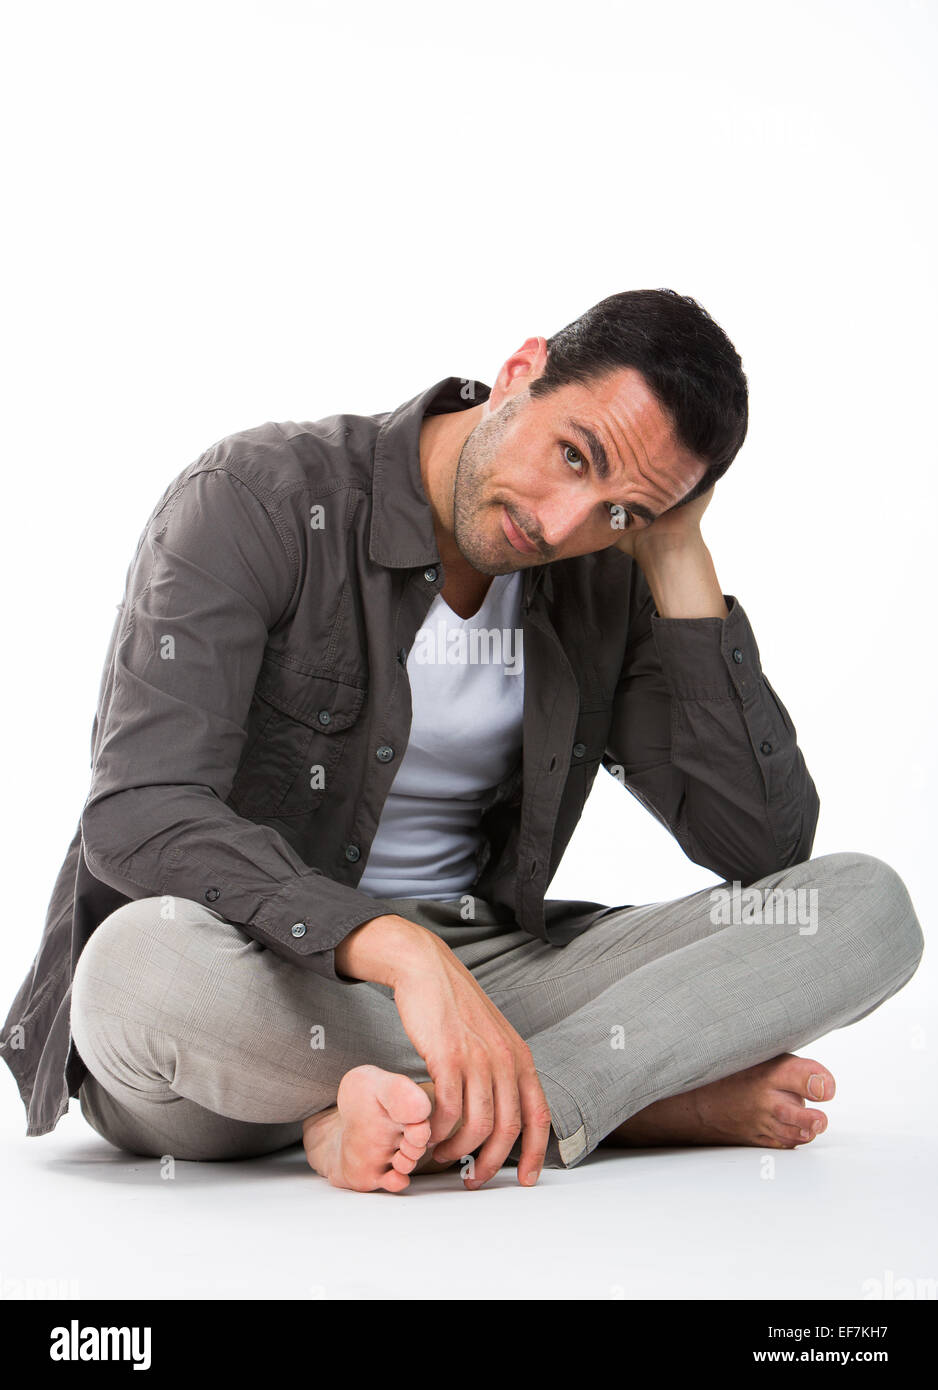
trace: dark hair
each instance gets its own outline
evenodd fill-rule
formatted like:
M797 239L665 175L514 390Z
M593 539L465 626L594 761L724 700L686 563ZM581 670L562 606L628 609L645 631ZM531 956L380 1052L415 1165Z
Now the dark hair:
M679 443L708 465L699 483L673 509L699 496L726 472L745 440L748 423L747 382L739 355L722 329L694 299L667 289L625 291L605 298L547 340L547 360L544 372L529 385L530 396L539 398L571 382L589 385L624 367L637 368L672 422Z

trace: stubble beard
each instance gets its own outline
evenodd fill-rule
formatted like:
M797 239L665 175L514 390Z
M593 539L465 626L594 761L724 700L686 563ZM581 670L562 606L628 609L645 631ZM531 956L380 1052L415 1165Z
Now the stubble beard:
M482 420L468 436L461 450L454 479L453 502L454 512L453 529L457 547L469 564L480 573L492 576L511 573L523 566L523 560L517 552L517 562L504 552L511 549L501 526L502 501L486 497L488 480L495 469L499 452L511 421L527 400L527 391L507 399L497 411ZM490 517L495 519L487 522L496 532L496 539L488 539L486 523Z

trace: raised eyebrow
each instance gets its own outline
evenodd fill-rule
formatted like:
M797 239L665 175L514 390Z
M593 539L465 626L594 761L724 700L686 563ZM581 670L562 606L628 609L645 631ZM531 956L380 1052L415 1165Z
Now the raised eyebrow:
M568 419L564 422L570 430L578 434L585 441L590 454L590 461L598 477L603 481L607 480L611 472L607 454L601 439L587 426L573 419ZM657 519L657 515L640 503L623 504L625 509L651 523Z
M565 424L585 441L591 457L591 463L598 477L603 481L607 481L611 471L608 459L603 443L591 428L573 419L566 419Z

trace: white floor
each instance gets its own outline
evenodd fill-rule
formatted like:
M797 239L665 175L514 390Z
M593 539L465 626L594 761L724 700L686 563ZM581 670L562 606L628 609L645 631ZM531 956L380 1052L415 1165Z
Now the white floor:
M405 1196L340 1192L309 1171L301 1149L241 1164L176 1163L174 1178L161 1178L159 1162L122 1154L93 1133L74 1102L53 1135L26 1139L12 1076L0 1084L0 1150L3 1162L0 1297L357 1299L496 1298L624 1299L855 1298L937 1295L936 1174L938 1167L934 1027L927 1012L928 990L916 979L874 1015L800 1051L829 1065L839 1083L828 1132L797 1152L722 1148L595 1153L573 1171L546 1170L535 1190L521 1190L510 1167L486 1189L467 1193L454 1172L416 1180Z

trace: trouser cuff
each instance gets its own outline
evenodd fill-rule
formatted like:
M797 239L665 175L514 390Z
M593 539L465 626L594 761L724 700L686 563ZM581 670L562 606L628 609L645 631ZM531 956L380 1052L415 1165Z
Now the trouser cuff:
M551 1131L545 1153L544 1168L567 1168L575 1166L589 1152L590 1146L585 1123L574 1098L552 1077L538 1069L538 1077L551 1111ZM520 1158L522 1140L520 1136L507 1157L516 1164Z

